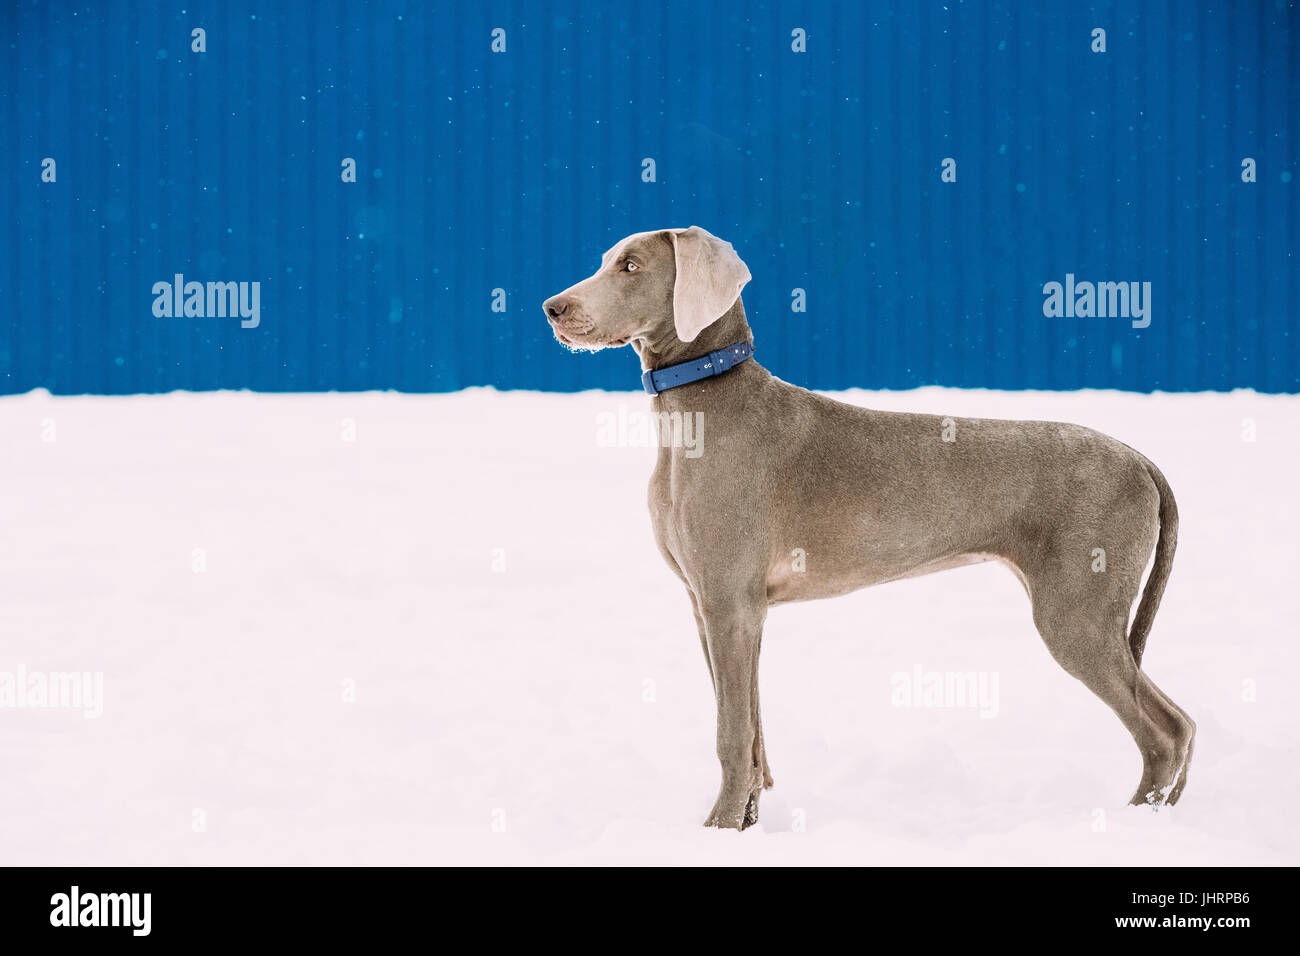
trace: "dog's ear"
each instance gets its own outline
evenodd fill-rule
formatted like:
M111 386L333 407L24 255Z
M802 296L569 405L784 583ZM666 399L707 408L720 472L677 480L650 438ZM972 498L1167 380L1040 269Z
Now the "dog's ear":
M696 225L684 230L669 230L675 250L676 276L673 293L674 323L678 338L684 342L692 342L703 329L718 319L730 309L751 277L749 270L731 245Z

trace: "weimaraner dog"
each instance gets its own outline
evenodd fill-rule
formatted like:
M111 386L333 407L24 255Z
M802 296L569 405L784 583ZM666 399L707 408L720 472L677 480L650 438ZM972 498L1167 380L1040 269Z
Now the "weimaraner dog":
M1145 767L1132 803L1175 803L1185 784L1196 725L1140 668L1143 650L1172 565L1178 522L1173 494L1160 471L1140 453L1098 432L1068 424L948 418L878 411L847 405L778 380L749 356L754 346L740 294L751 275L730 244L695 226L633 234L605 253L597 273L544 302L543 309L560 343L579 351L631 344L643 362L643 382L662 423L677 413L703 413L708 447L691 455L681 442L662 442L649 488L649 506L659 550L689 592L715 691L722 786L706 825L742 829L756 822L760 791L772 785L760 721L757 674L762 630L769 605L841 595L863 587L986 560L1001 560L1016 572L1030 597L1034 622L1054 658L1112 708L1137 742ZM1127 618L1154 546L1154 561L1130 628Z

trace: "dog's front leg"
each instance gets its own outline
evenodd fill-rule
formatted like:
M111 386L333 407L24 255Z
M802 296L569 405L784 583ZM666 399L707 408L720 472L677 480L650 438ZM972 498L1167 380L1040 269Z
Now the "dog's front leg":
M757 821L759 795L764 786L765 766L758 709L757 671L765 606L758 602L712 605L704 599L702 612L717 705L717 754L722 768L722 783L718 798L704 825L726 828L744 829Z

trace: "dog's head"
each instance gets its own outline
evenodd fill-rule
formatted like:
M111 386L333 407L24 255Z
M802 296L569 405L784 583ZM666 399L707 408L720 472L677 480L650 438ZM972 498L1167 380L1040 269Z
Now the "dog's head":
M558 340L571 349L595 350L625 345L637 337L659 343L671 336L688 343L731 308L751 274L731 245L696 226L685 229L670 229L640 233L627 237L605 253L597 273L542 303L544 311Z

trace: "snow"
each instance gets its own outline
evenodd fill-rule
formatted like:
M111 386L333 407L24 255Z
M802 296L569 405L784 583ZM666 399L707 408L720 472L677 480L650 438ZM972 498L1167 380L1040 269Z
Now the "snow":
M998 564L974 566L770 612L761 670L764 725L776 788L763 795L760 824L742 834L703 829L718 783L711 690L686 596L654 548L644 497L654 452L597 440L599 416L647 408L636 393L543 394L476 389L450 395L185 393L124 397L53 397L43 392L0 398L0 674L86 672L103 680L102 716L74 707L0 707L0 860L9 864L812 864L1297 864L1300 839L1290 802L1300 780L1295 688L1296 464L1300 397L1234 394L1008 393L935 389L840 395L852 403L963 416L1061 419L1097 427L1148 454L1168 476L1182 513L1178 556L1147 650L1145 669L1200 725L1184 801L1161 811L1125 806L1140 774L1139 754L1116 717L1046 654L1018 581ZM984 674L997 708L893 706L893 677L917 672Z

